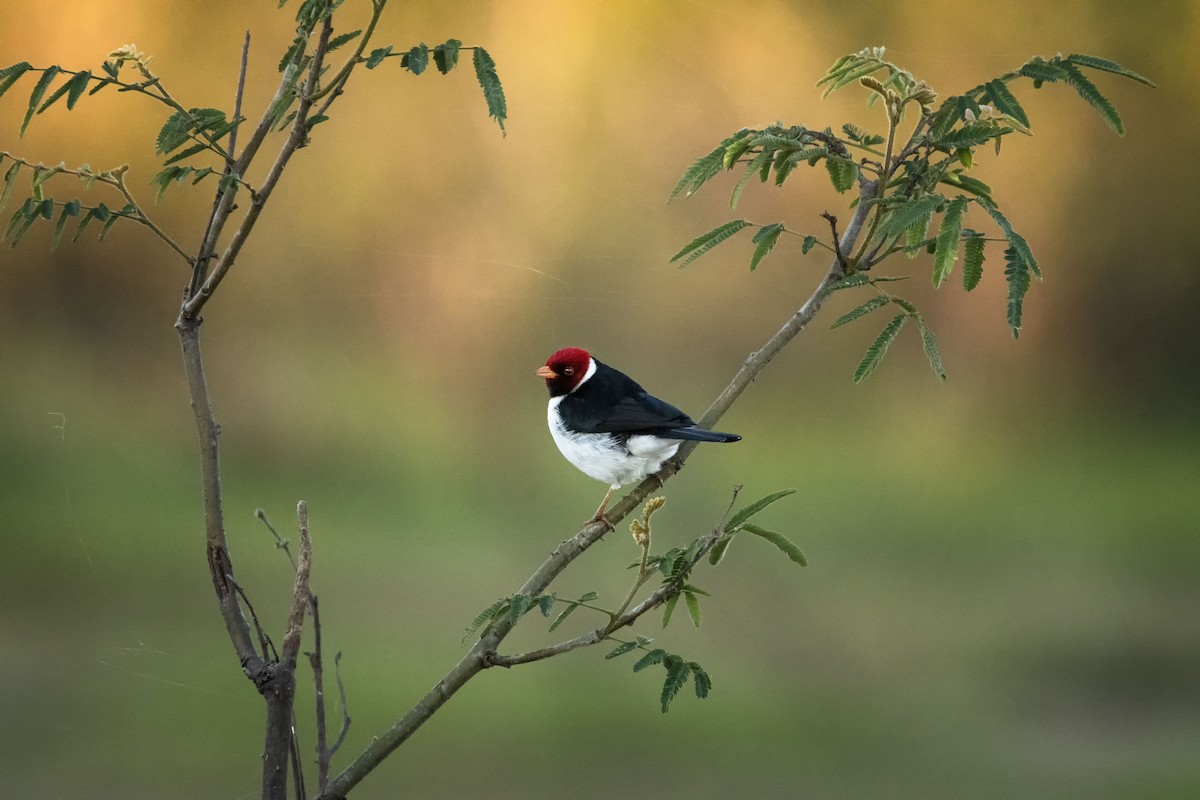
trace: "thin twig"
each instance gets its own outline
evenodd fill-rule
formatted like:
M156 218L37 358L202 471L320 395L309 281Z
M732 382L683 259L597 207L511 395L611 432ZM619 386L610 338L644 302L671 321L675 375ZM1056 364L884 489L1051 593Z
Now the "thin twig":
M197 316L235 262L247 238L254 227L262 210L295 152L307 142L308 117L332 31L331 19L326 17L309 67L308 77L300 93L297 108L289 134L258 191L252 198L250 207L212 271L184 303L182 313L189 317ZM249 145L238 162L238 174L252 152ZM255 149L259 140L260 124L252 139ZM220 208L215 226L223 223ZM264 122L269 129L269 119L264 118Z
M275 541L275 547L284 551L293 569L293 573L298 568L290 550L290 541L282 538L268 520L263 509L259 508L255 512L255 517L261 521L272 535Z
M261 625L252 605L243 587L234 580L231 575L227 578L233 585L237 593L246 606L258 636L262 657L265 659L278 660L278 654L269 636Z
M351 717L348 711L345 688L340 669L340 662L343 654L339 650L335 655L334 661L335 669L335 676L339 694L339 701L342 711L343 718L339 734L333 745L329 749L330 758L339 750L345 739L351 724ZM323 792L326 786L320 786Z

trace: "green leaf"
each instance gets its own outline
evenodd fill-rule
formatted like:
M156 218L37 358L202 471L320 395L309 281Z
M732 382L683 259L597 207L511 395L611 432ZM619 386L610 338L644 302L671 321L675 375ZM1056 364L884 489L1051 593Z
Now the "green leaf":
M841 279L830 288L830 291L837 291L846 289L855 288L865 285L871 280L867 273L859 272Z
M401 62L402 66L416 75L420 75L427 69L429 61L429 49L423 42L418 45L413 47L402 57Z
M759 263L771 252L780 236L785 229L783 223L775 223L763 227L755 234L752 240L756 247L750 261L750 270L754 271Z
M963 217L968 201L966 197L960 195L950 202L944 213L937 237L932 280L934 288L939 288L952 271L954 262L957 258Z
M998 78L988 82L985 86L987 95L990 99L992 104L998 111L1011 116L1027 128L1030 124L1028 116L1023 108L1004 82Z
M695 628L701 627L701 613L698 595L694 592L690 591L683 592L687 608L692 622Z
M68 109L72 109L75 103L83 92L91 75L90 70L76 74L66 81L42 103L37 112L39 115L60 98L69 93L67 103Z
M684 259L679 266L683 268L697 259L714 247L752 224L748 220L740 219L722 224L696 238L686 245L670 259L668 263L673 263L682 258Z
M743 175L736 184L730 195L729 204L732 209L736 208L745 187L751 178L766 165L770 165L771 155L769 151L762 151L755 155L755 157L749 162Z
M686 683L691 673L689 666L681 657L671 654L662 661L667 673L660 697L662 713L667 713L671 702Z
M555 601L555 597L552 593L548 595L541 595L536 598L537 605L543 616L547 618L549 617L553 609Z
M10 88L28 71L33 67L27 62L20 62L0 70L0 97Z
M552 632L561 625L563 621L573 613L580 606L573 604L568 604L567 606L554 621L548 630L548 632Z
M679 598L679 593L674 593L664 603L664 611L662 621L662 627L665 628L668 626L669 622Z
M496 72L494 61L486 51L480 47L474 48L473 60L476 76L482 89L490 117L496 120L502 132L504 132L504 123L507 116L506 102L502 87Z
M635 641L621 643L612 651L605 655L605 659L612 659L625 654L637 648L639 642Z
M45 69L41 77L35 86L31 94L27 110L19 130L19 138L23 137L29 123L36 112L43 96L48 88L61 70L55 65Z
M1113 61L1083 54L1071 54L1066 57L1066 61L1080 66L1084 66L1126 77L1153 88L1157 86L1153 81Z
M362 33L361 29L339 35L332 38L327 45L326 52L331 52L343 46L356 38Z
M770 494L742 508L730 518L723 529L725 533L732 533L752 517L757 514L776 501L796 492L796 489L785 489Z
M206 143L198 143L182 150L163 162L164 167L170 165L210 148Z
M1035 83L1042 82L1053 83L1066 78L1066 72L1058 66L1048 63L1040 57L1035 57L1020 68L1019 75L1033 79Z
M749 138L753 132L744 128L725 139L709 153L695 160L685 171L667 198L667 203L681 195L689 196L699 189L703 184L722 171L726 152L733 145L741 140Z
M725 534L719 539L710 550L708 554L708 560L711 566L717 566L723 559L728 548L732 541L732 534Z
M95 218L95 209L89 208L80 221L72 238L72 242L77 242L92 219Z
M507 607L509 602L505 597L498 600L477 615L471 623L466 629L464 637L464 642L477 630L487 622L490 628L490 623L496 619L503 611Z
M441 74L446 74L456 66L458 62L461 45L461 41L457 39L451 39L446 42L435 47L433 51L434 64Z
M810 235L806 235L803 239L801 249L802 254L807 254L817 242L817 237Z
M694 681L695 694L698 699L706 699L711 690L712 684L711 679L707 672L695 662L690 662L689 665Z
M329 119L329 115L318 114L311 117L306 118L305 123L305 129L310 130L315 126Z
M855 308L843 315L830 326L831 329L836 328L867 315L874 311L887 305L892 302L892 297L887 295L882 295L871 298Z
M890 236L899 236L905 233L907 229L921 221L928 219L936 208L947 200L943 195L936 193L930 193L892 209L883 226L885 235Z
M940 182L954 186L975 195L991 200L991 190L989 186L982 181L975 178L959 172L950 172L941 177Z
M1007 320L1014 337L1017 338L1022 325L1023 299L1030 286L1030 269L1028 264L1016 248L1011 246L1006 249L1004 256L1006 264L1005 273L1008 286L1007 309Z
M509 613L510 621L515 624L532 606L533 600L529 595L521 594L514 594L510 600Z
M68 206L64 205L63 209L59 216L54 229L51 247L52 252L58 248L66 225L67 219L73 215L69 213Z
M1123 123L1118 113L1113 105L1081 71L1073 64L1069 63L1061 65L1066 75L1066 83L1074 89L1076 93L1097 111L1117 134L1122 136L1126 133Z
M905 313L896 316L881 332L868 348L854 373L854 383L860 383L868 377L878 366L909 315Z
M5 208L14 188L17 174L21 166L19 162L14 162L5 173L3 190L0 193L0 212Z
M1004 233L1011 246L1016 249L1022 259L1035 276L1041 278L1041 271L1026 240L1019 234L1015 232L1007 219L995 204L981 199L980 204L993 218Z
M39 203L37 211L38 215L47 220L53 219L54 200L47 198Z
M186 111L174 111L166 121L157 136L155 148L157 154L166 154L179 147L186 142L193 125L192 117Z
M365 60L365 64L368 69L374 69L387 57L392 53L393 45L373 49Z
M807 566L807 559L803 552L787 537L780 533L763 528L753 523L746 522L742 527L743 530L760 537L769 542L786 555L792 561L802 566Z
M853 187L858 173L858 167L853 163L836 157L826 157L825 163L833 186L837 192L842 193Z
M945 381L947 377L933 331L925 322L922 316L915 315L921 334L923 349L931 368L941 381Z
M975 147L986 143L1006 133L1009 129L989 121L968 123L961 128L951 130L944 136L935 140L935 144L942 149L955 150Z
M117 221L122 215L119 213L112 213L104 222L99 235L99 241L103 242L106 238L108 234Z
M966 238L964 249L964 258L962 282L964 290L969 291L974 289L980 281L982 274L982 267L984 260L984 252L986 241L982 236Z
M669 653L661 648L657 648L648 652L639 659L633 666L633 671L638 672L648 667L662 662Z

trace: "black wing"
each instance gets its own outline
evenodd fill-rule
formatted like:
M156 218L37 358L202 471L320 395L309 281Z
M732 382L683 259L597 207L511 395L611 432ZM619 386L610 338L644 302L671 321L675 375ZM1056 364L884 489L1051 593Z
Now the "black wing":
M676 407L649 394L639 385L622 373L597 361L597 372L574 392L565 397L559 407L565 422L574 430L589 433L650 433L670 437L673 430L695 426L693 420Z

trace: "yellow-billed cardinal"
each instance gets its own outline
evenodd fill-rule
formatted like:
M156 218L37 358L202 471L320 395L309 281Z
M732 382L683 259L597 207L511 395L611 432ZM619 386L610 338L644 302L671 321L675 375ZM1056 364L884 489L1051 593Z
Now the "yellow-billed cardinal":
M610 487L591 521L605 521L604 512L612 493L622 485L639 481L660 469L665 461L676 453L682 440L706 442L732 442L742 439L739 435L711 431L697 427L692 419L677 408L647 393L641 386L624 374L598 361L582 348L569 347L556 351L535 374L544 378L549 391L548 424L554 441L567 460L590 477L608 483Z

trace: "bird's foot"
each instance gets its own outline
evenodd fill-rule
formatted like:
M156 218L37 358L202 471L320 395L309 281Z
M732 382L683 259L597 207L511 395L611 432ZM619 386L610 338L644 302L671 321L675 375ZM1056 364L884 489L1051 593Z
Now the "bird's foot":
M615 526L602 511L600 511L591 518L584 522L585 526L597 523L601 523L606 527L608 531L615 531Z

